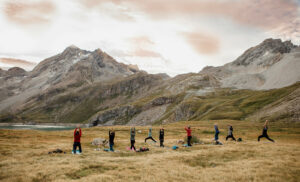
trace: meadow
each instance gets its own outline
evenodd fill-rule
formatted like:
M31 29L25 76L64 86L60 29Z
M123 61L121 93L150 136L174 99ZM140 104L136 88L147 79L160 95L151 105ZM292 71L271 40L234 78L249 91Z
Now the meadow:
M283 181L300 181L300 123L270 122L268 134L276 143L269 142L266 138L257 143L257 136L261 135L263 123L246 121L223 120L221 121L192 121L153 126L153 137L158 141L158 129L163 126L165 130L165 148L159 148L159 142L155 143L149 141L145 144L144 139L148 134L148 126L137 126L136 129L142 131L136 134L136 147L149 147L151 151L138 153L125 149L130 145L129 126L98 127L84 128L81 140L83 152L80 156L71 154L73 142L73 130L59 131L15 130L0 130L0 181L40 182L45 181L153 181L220 181L224 182L235 181L262 181L266 182ZM108 138L108 131L111 127L116 131L115 146L115 152L95 151L96 146L90 145L93 138ZM177 140L183 140L186 135L184 127L191 124L192 134L204 143L187 147L177 144ZM243 142L225 141L228 123L233 125L235 138L242 138ZM220 141L225 145L213 145L214 130L213 123L218 123L220 130ZM58 148L68 152L65 154L47 154ZM171 150L172 145L180 146L178 150Z

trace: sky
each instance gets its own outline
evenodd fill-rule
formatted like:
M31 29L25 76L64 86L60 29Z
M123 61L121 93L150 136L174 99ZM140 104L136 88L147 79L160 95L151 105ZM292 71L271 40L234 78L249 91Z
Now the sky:
M62 52L67 46L74 45L82 49L93 51L99 48L112 56L118 61L127 64L135 64L149 73L166 73L172 76L179 74L191 72L199 72L204 66L219 66L234 60L246 50L260 43L267 38L280 38L284 40L291 40L295 45L300 45L300 0L62 0L0 0L0 59L0 68L19 66L29 70L36 64L46 58ZM28 65L24 60L29 61Z

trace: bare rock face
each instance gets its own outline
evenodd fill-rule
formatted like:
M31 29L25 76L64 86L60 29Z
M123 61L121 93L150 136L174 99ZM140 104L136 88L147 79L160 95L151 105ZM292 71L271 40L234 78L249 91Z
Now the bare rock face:
M12 76L10 77L24 76L28 73L23 69L18 67L12 67L14 68L10 68L7 72L7 75Z
M300 70L300 62L299 60L300 48L289 41L282 42L280 39L267 39L257 46L250 48L234 61L223 66L217 67L206 67L199 73L215 76L220 82L221 87L226 88L248 89L259 90L278 88L284 87L293 84L300 80L300 75L298 70Z
M137 70L133 71L129 66L119 63L107 54L99 49L92 52L84 50L82 50L75 46L69 46L62 53L46 59L38 64L32 71L27 73L22 68L12 68L6 72L1 71L0 75L7 75L12 77L19 76L18 80L5 81L3 85L3 90L7 90L7 87L14 88L12 92L9 93L12 97L1 97L0 104L1 102L0 112L14 105L19 106L30 98L41 93L60 88L71 87L77 87L89 84L89 85L110 80L123 78L139 72Z
M249 49L243 54L230 64L240 66L247 66L250 64L256 63L256 64L264 66L268 66L273 64L279 61L281 57L280 55L287 53L288 53L293 49L297 47L290 42L292 41L287 41L283 42L279 39L267 39L257 46ZM264 61L258 62L260 58L264 57L264 56L268 58L263 60Z

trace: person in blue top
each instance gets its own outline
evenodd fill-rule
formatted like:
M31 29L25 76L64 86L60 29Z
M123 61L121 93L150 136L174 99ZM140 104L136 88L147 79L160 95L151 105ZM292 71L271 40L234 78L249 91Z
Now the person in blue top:
M150 126L149 130L147 139L146 137L145 140L145 144L147 140L150 139L154 141L156 144L156 140L153 139L152 134L152 129Z
M217 142L219 138L218 136L220 132L219 133L218 125L216 124L214 125L215 133L215 141Z

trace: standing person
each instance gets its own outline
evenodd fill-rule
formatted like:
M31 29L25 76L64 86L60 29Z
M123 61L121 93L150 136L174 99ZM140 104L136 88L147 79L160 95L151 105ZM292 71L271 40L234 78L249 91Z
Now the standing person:
M131 145L130 149L132 150L133 148L136 152L136 149L134 145L135 143L135 127L134 127L130 129L130 135Z
M227 142L228 138L231 138L236 141L236 140L233 135L233 129L232 125L228 125L228 137L227 135L226 140Z
M268 125L268 121L267 119L264 125L262 135L261 134L258 138L258 141L260 141L260 138L264 137L273 142L275 142L273 139L269 138L268 133L267 135Z
M150 139L154 141L156 144L156 140L153 139L152 134L152 129L150 126L149 130L147 139L146 137L145 140L145 144L147 140Z
M185 129L187 133L187 138L188 146L193 146L191 144L192 134L191 136L192 129L191 131L191 126L187 126L189 127L185 127Z
M218 142L219 137L218 136L220 132L219 133L218 125L216 124L214 125L215 133L215 141Z
M83 153L82 152L80 140L82 133L81 129L79 125L78 124L76 129L75 127L74 134L74 141L72 154L76 154L77 145L79 148L79 152L80 152L79 154Z
M112 128L110 131L109 129L109 141L110 151L114 151L113 147L114 145L115 132Z
M164 147L164 143L163 145L164 139L164 128L161 128L159 131L159 137L160 143L160 147Z

